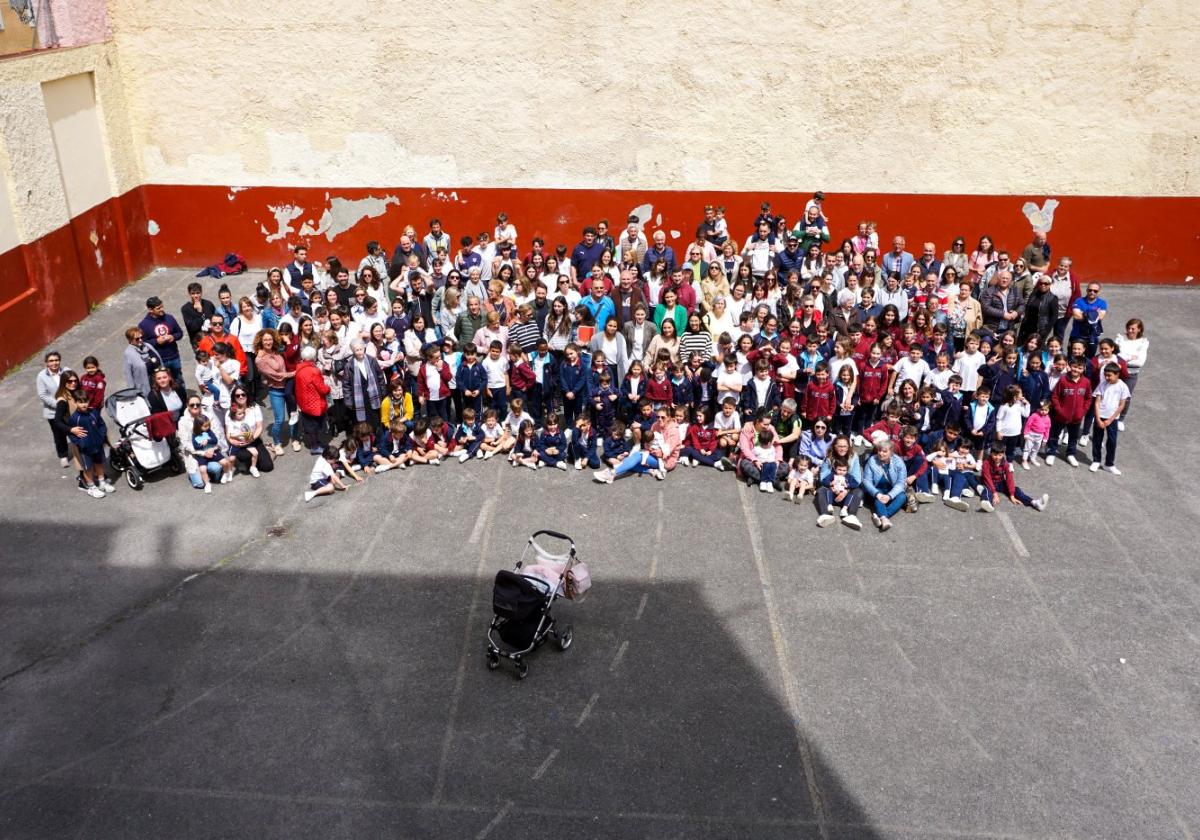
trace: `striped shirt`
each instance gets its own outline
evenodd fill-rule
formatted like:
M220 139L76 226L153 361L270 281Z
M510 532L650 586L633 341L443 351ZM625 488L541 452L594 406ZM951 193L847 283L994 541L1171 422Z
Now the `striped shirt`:
M541 336L541 331L536 321L532 319L525 323L516 322L509 326L509 340L518 344L524 352L529 353L534 351Z
M710 358L712 351L712 338L708 333L703 331L698 333L685 332L680 339L679 357L682 363L687 364L691 356L698 354L702 361L706 361Z

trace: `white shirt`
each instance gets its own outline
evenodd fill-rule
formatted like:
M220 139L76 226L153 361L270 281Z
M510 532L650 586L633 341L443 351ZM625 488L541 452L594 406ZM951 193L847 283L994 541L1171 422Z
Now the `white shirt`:
M954 361L953 371L959 374L962 379L962 391L974 392L979 384L978 370L987 362L985 356L980 352L970 353L966 352Z
M1100 418L1107 420L1118 412L1121 402L1128 399L1130 395L1128 387L1123 381L1119 380L1113 383L1103 380L1093 392L1093 397L1100 397Z
M898 384L910 379L919 389L930 374L930 369L928 364L924 359L920 359L914 364L907 355L897 361L893 366L897 374L896 380Z
M740 417L736 410L727 418L723 411L719 411L716 415L713 422L714 429L719 432L725 432L740 429L741 425Z
M310 473L310 484L314 484L324 479L332 479L334 475L334 471L332 465L323 457L318 457Z
M1027 400L1012 404L1003 404L996 411L996 432L1003 437L1010 437L1020 435L1022 431L1024 418L1028 416L1030 409Z
M487 385L488 389L505 387L505 375L508 370L509 366L508 360L502 357L497 359L493 359L489 356L483 359L482 364L487 374Z

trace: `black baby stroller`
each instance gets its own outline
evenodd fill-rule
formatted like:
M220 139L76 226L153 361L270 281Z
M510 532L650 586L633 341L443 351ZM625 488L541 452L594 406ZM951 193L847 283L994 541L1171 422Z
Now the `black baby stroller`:
M168 440L154 440L150 434L147 421L151 413L146 398L135 388L118 390L106 399L106 410L118 428L118 442L111 447L110 464L113 469L124 474L127 482L133 490L142 490L147 474L168 467L176 474L183 470Z
M497 573L493 593L494 617L488 632L487 663L490 670L498 668L503 657L515 662L517 679L524 679L528 673L528 665L524 658L550 638L554 639L560 651L566 651L573 642L573 630L570 624L559 627L551 611L555 600L560 597L577 600L590 586L590 575L586 565L578 559L575 544L570 537L553 531L539 530L531 536L513 571L502 570ZM570 547L565 554L553 554L537 541L540 536L567 543ZM533 552L533 563L525 564L529 553Z

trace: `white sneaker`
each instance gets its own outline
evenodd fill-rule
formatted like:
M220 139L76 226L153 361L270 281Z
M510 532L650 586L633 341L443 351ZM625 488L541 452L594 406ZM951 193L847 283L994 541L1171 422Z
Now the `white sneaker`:
M1056 460L1056 455L1047 455L1044 460L1045 466L1049 467L1053 467Z
M969 508L968 504L958 497L945 499L944 504L953 509L962 512L966 512Z
M223 472L220 481L221 484L227 484L231 482L233 477L231 472Z
M1067 455L1067 460L1068 464L1072 467L1078 467L1079 463L1075 456L1071 455Z
M302 448L302 445L300 441L294 438L291 443L292 450L295 452L300 452Z
M585 463L585 459L577 459L574 466L576 470L583 470Z
M1115 466L1106 466L1105 469L1106 471L1115 476L1121 475L1121 471Z
M465 450L459 454L458 459L460 463L465 463L471 457L468 451Z
M398 470L406 470L408 465L404 462L402 462L397 465Z
M880 517L880 523L879 527L881 532L884 532L890 529L891 525L890 519L887 517Z
M714 468L722 472L726 470L726 467L724 463L724 459L718 461L714 464Z
M429 460L428 464L437 466L441 464L440 458L434 457Z
M528 468L535 471L543 465L539 462L532 462L534 463L525 464Z
M937 497L935 495L921 491L919 491L914 494L916 499L919 504L928 504L936 501Z
M772 494L776 492L776 489L772 483L768 483L766 493Z
M59 458L60 467L67 468L70 464L69 458L65 457Z
M1119 432L1125 431L1125 422L1118 420L1117 423L1117 427Z
M1101 467L1101 462L1097 461L1091 464L1089 468L1090 472L1094 473L1099 471Z
M1049 494L1044 494L1035 502L1038 502L1037 508L1039 511L1045 509L1048 504L1049 498Z
M256 466L251 466L249 470L251 476L256 478L261 476L260 472Z
M212 492L211 483L205 484L203 490L204 494L211 494Z
M969 488L964 488L962 492L962 496L966 498L973 498L976 494L972 489L968 487Z
M1022 460L1021 465L1023 469L1028 471L1030 468L1030 464L1028 460Z
M380 474L392 469L393 465L389 464L385 464L381 465L376 465L375 470L376 474Z
M290 412L288 419L288 425L293 426L297 424L299 418L299 414L298 410Z
M763 481L759 483L759 488L760 492L767 492L771 486L769 482Z
M1082 434L1079 439L1079 446L1087 447L1090 443L1090 436L1087 434Z
M565 471L569 469L565 461L559 461L555 466L559 469Z
M990 513L994 511L994 507L992 503L985 499L981 499L979 507L981 511Z
M99 486L105 493L110 494L115 492L116 487L106 479L103 479L99 484Z
M604 469L593 472L593 480L598 483L612 484L613 479L611 470Z
M880 527L882 520L880 516L876 513L872 513L872 522L877 528Z
M480 455L484 460L488 460L492 458L495 454L495 450L490 450L486 452L481 451Z
M863 525L856 515L851 514L843 517L841 521L845 525L856 531L860 531Z
M681 456L678 460L678 464L685 466L690 466L691 462L690 458L686 456Z
M311 501L317 495L316 491L310 490L304 492L304 500L306 503Z
M666 476L666 472L663 468L659 468L651 471L654 476L657 480L665 480Z
M940 493L939 487L938 483L934 482L931 485L931 493L934 495L939 495Z
M817 526L821 528L824 528L836 521L836 517L831 514L827 513L819 516L816 522Z
M95 485L91 485L86 490L87 494L93 498L102 499L106 497L105 492Z

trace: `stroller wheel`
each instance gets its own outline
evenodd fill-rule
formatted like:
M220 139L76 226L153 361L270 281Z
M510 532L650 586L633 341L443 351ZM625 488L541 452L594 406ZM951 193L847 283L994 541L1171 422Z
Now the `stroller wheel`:
M564 629L558 632L556 642L560 651L566 651L571 645L573 641L573 629L571 625L567 625Z
M130 465L125 474L127 482L131 489L138 491L142 490L144 486L144 479L137 468Z
M517 662L516 680L523 680L527 677L529 669L528 665L523 661Z
M489 670L494 670L498 668L500 664L500 656L494 651L489 649L487 653L487 666Z

